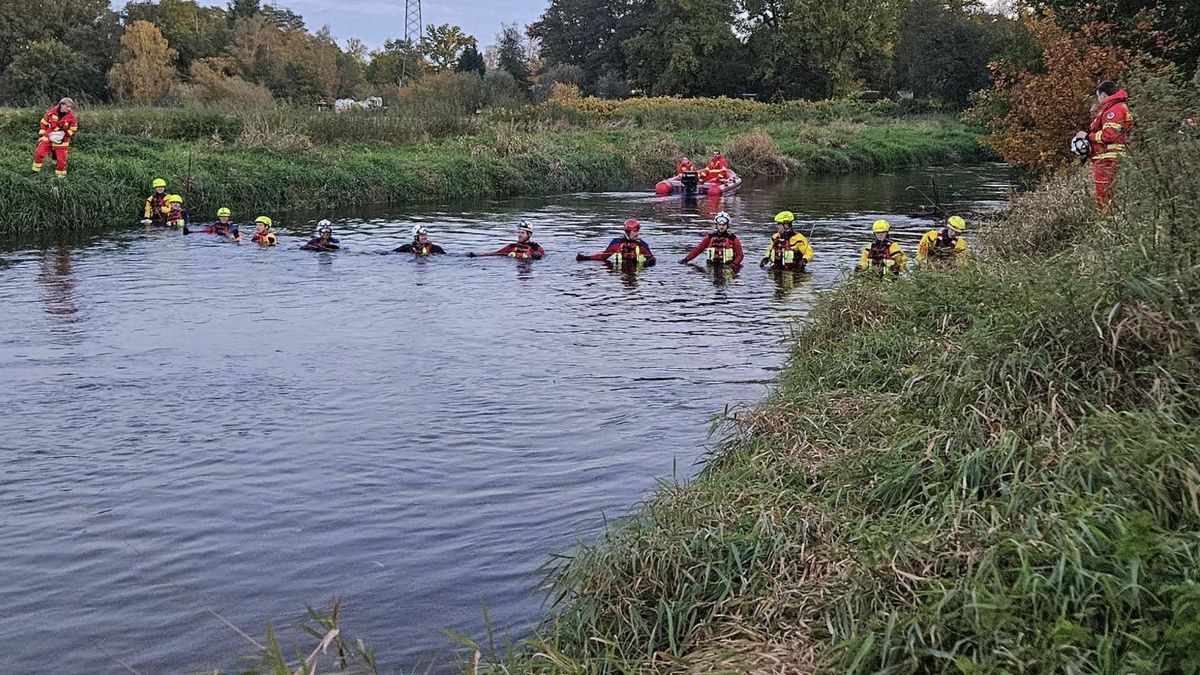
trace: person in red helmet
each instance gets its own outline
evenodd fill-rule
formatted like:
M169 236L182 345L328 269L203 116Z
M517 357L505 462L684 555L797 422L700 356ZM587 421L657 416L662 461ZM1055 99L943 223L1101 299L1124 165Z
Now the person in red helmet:
M67 172L67 157L71 143L78 131L78 121L74 112L75 104L71 98L63 98L57 105L46 112L41 119L39 129L39 136L32 167L33 172L40 172L47 156L53 153L56 164L56 176L60 178L65 177Z
M1126 91L1119 89L1115 82L1106 80L1098 84L1095 93L1098 106L1087 131L1079 131L1074 139L1086 139L1091 145L1096 206L1102 211L1107 211L1110 207L1119 161L1124 154L1128 135L1133 125L1133 117L1127 105L1128 95Z
M635 219L629 219L624 222L624 233L622 237L614 238L603 252L592 254L577 253L576 261L608 261L618 266L643 265L649 266L655 263L656 259L649 246L640 236L640 223Z
M729 230L731 219L727 213L722 211L715 216L714 223L714 230L705 236L703 240L678 262L686 264L703 253L707 255L707 260L710 264L738 266L742 264L744 256L743 248L738 237Z

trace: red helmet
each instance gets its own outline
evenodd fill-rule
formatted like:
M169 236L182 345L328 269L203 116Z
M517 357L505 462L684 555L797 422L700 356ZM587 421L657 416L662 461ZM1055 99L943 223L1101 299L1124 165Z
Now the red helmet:
M634 229L640 229L640 223L638 220L630 218L624 222L624 230L627 232Z

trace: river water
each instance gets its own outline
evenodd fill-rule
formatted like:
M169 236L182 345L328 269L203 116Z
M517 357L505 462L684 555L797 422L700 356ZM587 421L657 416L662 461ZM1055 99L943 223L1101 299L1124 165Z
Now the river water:
M496 633L522 635L543 613L539 566L626 512L662 478L689 476L706 447L708 422L728 405L762 398L784 357L783 341L819 291L836 285L856 259L873 219L889 217L909 254L929 222L906 216L926 203L930 173L937 175L941 200L977 210L997 207L1005 200L1009 176L1002 166L986 165L869 176L798 180L747 188L718 205L630 193L586 194L340 216L333 220L345 250L322 255L297 250L312 221L281 227L281 246L266 251L208 236L125 228L78 240L6 243L0 251L0 360L3 412L0 440L0 584L0 672L158 673L236 668L252 646L224 621L258 638L273 621L289 654L314 644L296 631L305 609L344 597L342 629L375 645L387 673L430 661L448 666L446 627L480 638L486 606ZM728 210L753 262L766 246L773 212L787 207L810 229L817 257L807 278L775 278L751 264L733 278L677 264L718 208ZM383 253L406 241L413 223L422 223L451 254L502 246L519 218L529 220L550 256L535 263L453 256L421 261ZM575 251L598 252L632 215L662 262L633 276L573 260Z

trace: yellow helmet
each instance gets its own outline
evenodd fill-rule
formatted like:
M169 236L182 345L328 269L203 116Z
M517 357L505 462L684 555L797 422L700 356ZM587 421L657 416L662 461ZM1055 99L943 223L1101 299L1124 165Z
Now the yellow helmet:
M166 199L167 204L183 204L183 199L180 195L176 194L170 194Z
M957 232L962 233L966 228L966 222L959 216L955 215L948 218L947 222L948 226Z
M220 207L217 212L217 217L231 217L231 210L226 207Z
M262 224L272 228L273 224L272 219L266 216L258 216L255 220L255 224Z
M889 232L891 227L889 222L881 219L874 222L872 226L872 231L875 233L884 233Z
M166 180L161 178L155 178L152 182L152 188L157 188L161 187L166 188L167 184Z
M796 219L793 213L789 211L783 211L776 214L774 219L774 223L785 224L791 223Z

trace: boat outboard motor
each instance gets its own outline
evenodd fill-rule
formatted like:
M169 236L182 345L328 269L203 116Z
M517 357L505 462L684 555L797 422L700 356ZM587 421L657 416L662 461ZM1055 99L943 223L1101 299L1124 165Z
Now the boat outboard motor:
M680 179L683 186L683 191L687 194L696 192L699 182L698 173L694 171L681 172Z

